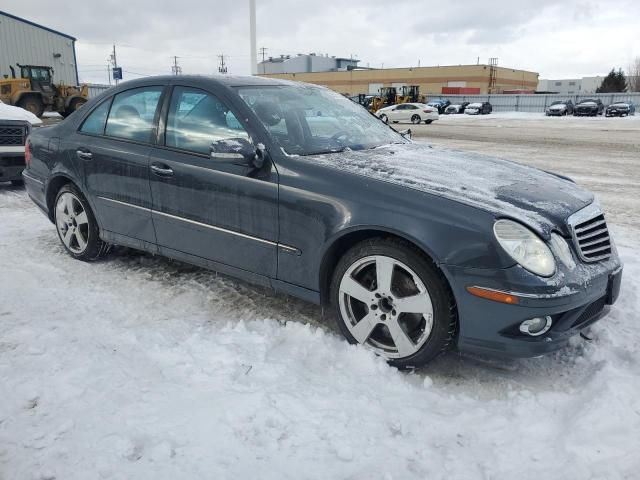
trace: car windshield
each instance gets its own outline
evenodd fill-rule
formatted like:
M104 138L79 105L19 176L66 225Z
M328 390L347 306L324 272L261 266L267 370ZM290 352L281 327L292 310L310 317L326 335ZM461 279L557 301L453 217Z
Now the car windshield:
M395 143L408 143L406 139L372 115L364 108L341 95L325 88L302 84L294 85L259 86L237 87L238 94L256 114L275 142L289 155L310 155L348 150L362 150Z

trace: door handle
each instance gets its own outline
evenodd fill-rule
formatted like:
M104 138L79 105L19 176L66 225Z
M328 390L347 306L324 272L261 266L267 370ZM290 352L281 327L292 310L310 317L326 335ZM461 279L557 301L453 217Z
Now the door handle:
M76 153L77 157L82 160L91 160L92 158L92 154L90 151L82 150L77 150Z
M154 174L159 175L157 176L169 177L173 175L173 170L169 167L165 166L161 166L154 164L152 164L150 168Z

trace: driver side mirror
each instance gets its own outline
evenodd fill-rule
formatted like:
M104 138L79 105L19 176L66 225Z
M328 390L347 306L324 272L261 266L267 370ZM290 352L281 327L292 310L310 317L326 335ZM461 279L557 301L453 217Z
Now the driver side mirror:
M212 142L210 149L210 157L217 161L257 168L261 168L264 163L264 145L260 144L256 147L250 140L242 137L223 139Z

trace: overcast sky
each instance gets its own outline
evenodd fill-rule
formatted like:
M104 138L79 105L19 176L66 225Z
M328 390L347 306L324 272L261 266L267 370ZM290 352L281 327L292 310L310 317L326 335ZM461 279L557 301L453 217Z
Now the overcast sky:
M361 59L361 66L394 67L422 65L451 65L487 62L489 57L499 57L499 65L539 72L542 78L567 78L606 74L613 67L626 68L632 58L640 55L640 0L602 0L598 1L562 0L455 0L451 1L381 0L320 1L257 0L257 47L268 47L267 56L313 52ZM147 75L171 73L172 56L177 54L184 73L216 73L220 54L226 54L229 74L249 74L248 0L99 0L70 1L30 0L23 2L13 2L8 12L75 36L81 81L107 83L106 65L113 41L117 46L118 63L123 67L125 80Z

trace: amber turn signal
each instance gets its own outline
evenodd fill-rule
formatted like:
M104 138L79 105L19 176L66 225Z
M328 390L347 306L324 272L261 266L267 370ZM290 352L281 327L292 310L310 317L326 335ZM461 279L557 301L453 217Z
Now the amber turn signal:
M502 303L514 305L519 303L519 297L506 293L494 290L479 287L471 286L466 288L466 290L473 295L482 298Z

